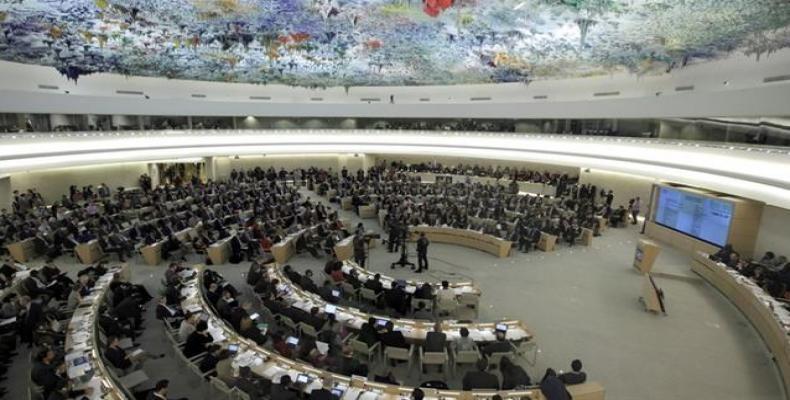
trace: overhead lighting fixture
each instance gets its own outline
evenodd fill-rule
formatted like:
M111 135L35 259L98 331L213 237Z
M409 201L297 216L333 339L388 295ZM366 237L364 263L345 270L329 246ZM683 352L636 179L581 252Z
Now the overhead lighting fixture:
M526 6L526 2L521 2L512 9L515 11L517 11L521 9Z

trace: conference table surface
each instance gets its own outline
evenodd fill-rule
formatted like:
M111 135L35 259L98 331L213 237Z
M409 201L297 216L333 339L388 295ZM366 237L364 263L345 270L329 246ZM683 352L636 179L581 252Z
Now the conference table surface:
M254 374L274 382L279 382L280 377L287 375L295 382L298 375L303 374L309 376L309 382L302 387L302 392L308 394L313 390L321 388L332 389L337 388L345 391L339 400L409 400L414 387L393 385L369 381L364 377L354 377L337 374L317 368L303 362L284 357L271 350L266 349L249 339L242 337L212 311L208 311L207 325L215 343L224 347L235 343L239 348L232 363L235 374L241 366L248 366ZM546 400L537 386L525 389L505 391L493 391L489 390L469 391L424 389L426 399L441 400L490 399L495 393L506 399L518 399L529 398L533 400ZM183 311L203 312L214 309L207 302L204 296L202 266L196 266L197 278L186 284L181 290L182 300ZM568 390L575 400L604 400L604 388L596 382L589 382L584 384L568 386Z
M405 292L409 294L415 293L418 288L423 286L425 282L409 280L396 279L379 273L379 279L384 289L390 290L395 282L400 282L405 284ZM353 271L355 271L359 280L363 283L374 278L377 273L360 267L354 261L345 261L342 267L342 271L345 275L349 275ZM480 296L481 292L480 288L472 282L468 281L462 282L449 282L449 288L453 290L456 295L468 294L473 295ZM441 282L430 283L435 291L441 288Z
M387 316L367 313L353 307L346 307L329 303L316 294L304 290L292 283L281 271L280 267L276 265L269 265L264 267L270 280L277 279L281 286L277 288L286 302L291 306L309 313L313 307L317 307L321 310L325 310L327 305L336 306L336 320L348 328L358 332L371 317L380 320L391 321L395 329L401 331L408 341L419 343L424 341L428 332L432 331L434 321L399 318L392 318ZM507 325L506 339L515 342L534 340L534 336L522 321L513 320L485 323L462 323L452 320L443 320L442 325L443 331L447 336L448 342L460 338L460 328L467 328L470 333L470 338L477 342L492 342L496 340L495 335L497 323Z
M64 359L68 367L67 372L72 389L79 390L89 388L93 390L92 394L83 397L90 400L108 399L126 400L125 390L120 388L111 376L101 357L98 342L98 321L99 309L106 295L111 283L117 275L123 276L129 273L123 269L128 268L125 264L123 267L114 267L105 274L97 279L90 295L83 297L71 318L66 331L65 346L66 352ZM75 366L75 360L82 359L84 363Z

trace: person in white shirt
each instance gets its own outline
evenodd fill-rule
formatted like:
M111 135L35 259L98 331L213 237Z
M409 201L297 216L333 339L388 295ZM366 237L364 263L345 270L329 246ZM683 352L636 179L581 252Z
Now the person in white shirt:
M178 336L180 340L185 340L196 330L196 326L199 318L199 314L188 313L188 314L181 323L179 327Z
M458 305L457 297L454 290L449 287L449 281L442 281L442 288L436 292L437 312L440 314L449 314L455 311Z

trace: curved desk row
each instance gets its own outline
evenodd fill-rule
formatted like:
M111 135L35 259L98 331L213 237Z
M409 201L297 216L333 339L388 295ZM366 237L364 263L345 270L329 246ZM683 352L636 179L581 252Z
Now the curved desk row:
M115 382L114 378L104 363L99 348L99 334L98 323L99 309L104 301L111 283L118 275L121 279L128 274L128 265L121 267L115 267L96 280L94 288L90 295L84 297L74 312L68 325L65 342L67 372L73 389L78 390L92 387L93 393L84 397L90 400L106 399L113 400L123 400L135 398L120 384Z
M337 321L352 330L357 331L371 318L393 322L395 330L400 330L408 341L415 343L420 343L424 341L428 332L433 329L433 322L425 320L403 319L392 318L385 316L365 313L358 309L351 307L336 306L335 315ZM443 332L447 335L448 342L460 338L460 328L467 328L470 333L470 338L477 342L495 342L496 325L503 324L507 326L506 339L515 342L525 342L534 340L534 336L521 321L514 320L486 323L460 323L449 320L442 321ZM336 305L329 303L316 294L308 292L296 286L280 271L278 266L264 266L270 280L277 279L281 285L278 289L284 299L293 307L309 313L314 306L324 311L328 305Z
M427 238L432 242L454 244L477 249L492 254L501 258L508 257L513 242L508 241L472 230L444 227L422 226L410 227L411 240L416 240L420 233L425 233Z
M512 181L507 177L500 178L442 173L424 172L407 172L408 175L420 177L421 182L426 183L437 182L437 179L446 181L450 179L452 183L462 183L468 179L472 183L508 186ZM550 184L521 181L516 181L520 192L524 192L539 195L555 196L556 192L556 186Z
M339 400L409 400L414 387L392 385L368 381L365 377L340 375L316 368L308 364L283 357L258 345L251 340L240 336L224 321L216 316L213 312L209 312L208 324L216 343L224 345L239 344L239 349L232 364L236 372L240 366L249 366L253 373L266 379L276 381L287 373L294 382L300 373L309 376L309 382L302 390L306 395L318 388L332 389L337 388L344 392ZM426 400L454 400L489 399L497 393L505 400L517 399L546 400L538 388L507 391L473 391L424 389ZM183 297L182 306L184 310L204 311L213 309L205 300L203 286L202 268L198 267L198 279L183 289L181 293ZM568 390L575 400L604 400L604 388L600 385L593 382L580 385L569 386Z
M414 293L417 289L425 284L424 282L409 280L399 280L379 273L380 281L385 289L391 289L393 284L397 281L404 282L406 286L404 290L409 294ZM454 290L456 295L467 295L480 297L481 293L480 288L472 282L449 282L449 287ZM374 278L376 272L370 271L360 267L355 263L351 261L347 261L343 263L342 272L347 276L351 271L355 271L359 280L364 283L366 281ZM435 290L441 289L441 282L431 283Z
M725 295L748 318L759 333L774 356L775 361L779 369L786 391L790 390L790 336L790 312L784 308L784 304L772 297L750 279L729 268L710 259L706 253L695 252L692 262L691 269L701 276Z

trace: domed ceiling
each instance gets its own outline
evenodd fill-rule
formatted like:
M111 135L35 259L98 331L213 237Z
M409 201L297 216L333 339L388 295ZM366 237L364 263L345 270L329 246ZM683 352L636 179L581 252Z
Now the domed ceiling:
M741 52L758 58L790 45L790 1L786 0L123 0L0 0L0 59L55 67L70 79L96 72L184 79L288 85L310 87L353 86L428 85L519 82L543 79L592 76L612 73L655 74Z

